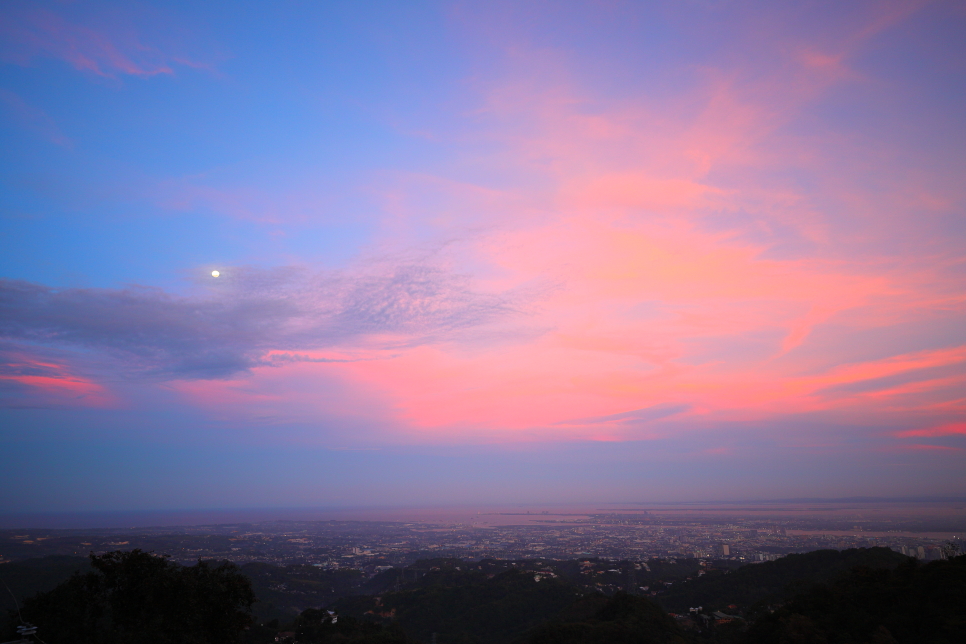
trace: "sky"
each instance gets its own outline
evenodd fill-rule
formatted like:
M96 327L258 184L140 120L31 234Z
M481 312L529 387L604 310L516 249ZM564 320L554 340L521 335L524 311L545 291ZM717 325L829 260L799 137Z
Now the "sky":
M735 0L532 2L107 2L6 0L0 7L0 421L2 513L226 508L714 500L798 497L961 495L966 492L966 7L959 1L747 2Z

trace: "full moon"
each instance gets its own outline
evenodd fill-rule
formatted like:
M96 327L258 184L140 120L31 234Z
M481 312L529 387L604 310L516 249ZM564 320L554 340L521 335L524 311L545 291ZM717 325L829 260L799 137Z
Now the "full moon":
M220 273L218 270L214 270L211 272L211 276L216 278L219 277Z

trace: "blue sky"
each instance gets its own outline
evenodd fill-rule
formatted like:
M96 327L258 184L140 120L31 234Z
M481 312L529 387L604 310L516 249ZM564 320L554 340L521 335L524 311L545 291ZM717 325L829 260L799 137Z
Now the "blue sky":
M957 493L966 485L966 258L963 6L956 2L757 3L753 2L522 2L122 3L6 2L0 11L0 432L10 463L1 477L21 491L0 505L5 512L333 505L595 501Z

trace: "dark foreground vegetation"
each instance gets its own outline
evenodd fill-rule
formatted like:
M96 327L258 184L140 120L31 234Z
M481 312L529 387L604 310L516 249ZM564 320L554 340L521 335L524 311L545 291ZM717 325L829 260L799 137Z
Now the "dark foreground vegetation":
M406 570L392 569L368 579L356 571L323 571L255 564L240 568L228 562L180 566L162 557L136 550L90 557L26 561L0 567L0 577L24 598L19 612L8 610L0 641L17 640L16 627L25 621L39 626L37 635L47 644L183 643L190 644L265 644L278 641L307 644L632 644L912 644L966 643L966 555L925 564L883 548L794 554L776 561L693 573L685 561L677 573L690 575L678 584L653 583L661 592L644 591L636 574L673 575L676 563L664 570L631 562L608 563L598 573L588 569L589 562L541 562L538 566L496 561L425 560ZM292 587L318 605L294 614L283 609ZM588 584L587 578L608 579L615 582Z

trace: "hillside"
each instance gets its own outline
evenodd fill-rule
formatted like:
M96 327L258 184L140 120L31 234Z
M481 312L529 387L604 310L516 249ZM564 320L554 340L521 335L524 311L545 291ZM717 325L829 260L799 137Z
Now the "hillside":
M48 592L63 582L76 572L85 573L91 570L90 558L75 556L61 556L53 555L40 558L31 559L3 564L0 568L0 579L7 588L0 587L0 614L4 614L9 610L13 610L16 605L12 595L22 604L24 600L40 592Z
M673 587L665 593L657 596L657 601L668 611L687 614L689 608L701 606L707 609L731 612L746 610L759 603L779 603L813 584L824 582L857 566L864 566L876 569L893 569L910 559L887 548L868 548L870 549L822 550L801 554L792 554L775 561L746 565L732 571L713 571L701 577Z
M556 617L583 593L570 583L551 578L536 581L533 573L511 570L492 576L476 571L445 570L424 577L418 587L398 592L389 592L379 596L363 596L343 599L330 606L335 610L357 617L398 624L408 635L422 641L430 641L434 632L439 643L465 641L493 644L512 641L531 628Z
M911 558L894 568L857 567L829 582L816 584L793 597L774 612L761 615L741 640L742 644L771 644L777 642L824 642L828 644L848 644L854 642L870 642L874 644L959 644L966 640L966 555L945 561L934 561L924 565Z
M667 562L667 570L637 570L632 563L467 561L452 559L421 560L409 568L386 570L369 579L358 570L323 570L315 567L248 564L239 570L226 563L223 572L254 593L250 627L238 636L247 644L271 644L280 633L292 633L300 644L429 643L445 644L666 643L768 644L778 642L905 644L961 642L966 625L966 556L925 564L883 548L817 551L680 580L655 596L639 597L614 588L624 579L646 572L652 576L691 571L689 566ZM90 560L77 557L48 557L0 566L2 579L23 602L25 618L43 626L44 633L69 635L75 618L63 619L66 614L87 615L82 607L92 594L80 586L92 581ZM194 619L178 595L167 602L181 621ZM207 574L223 568L170 566L177 575ZM132 588L147 584L151 578L138 572L128 578ZM163 567L168 565L145 553L138 560ZM16 613L8 610L6 632L16 623ZM691 606L702 606L700 613L690 613ZM124 611L142 611L133 604Z

